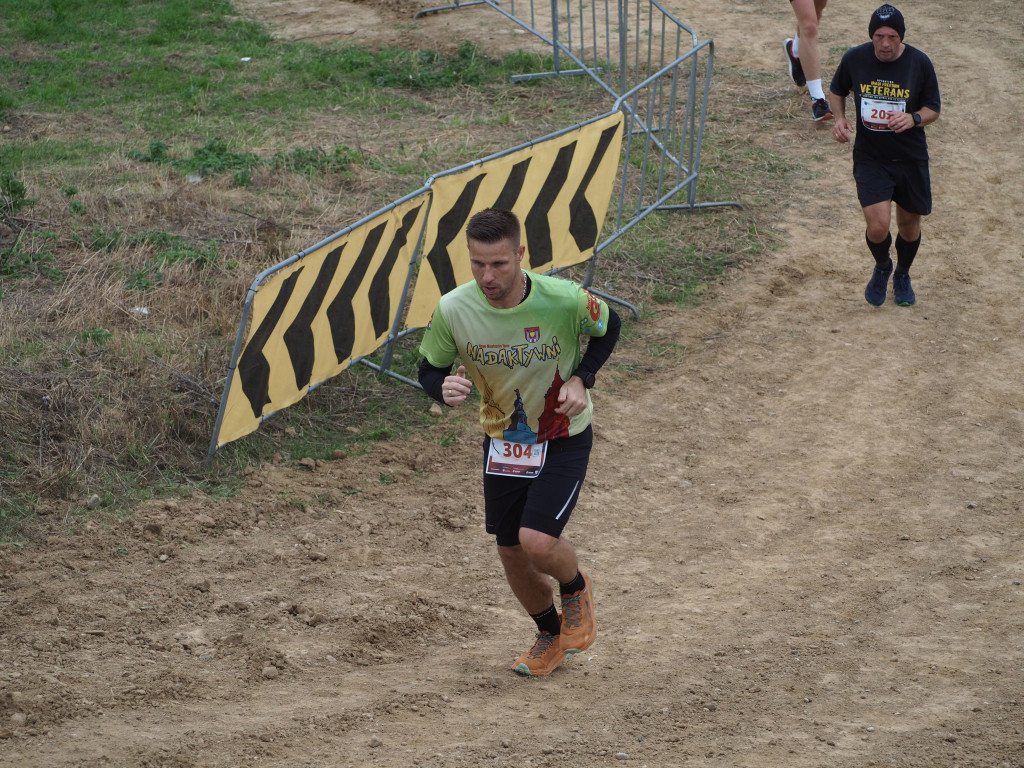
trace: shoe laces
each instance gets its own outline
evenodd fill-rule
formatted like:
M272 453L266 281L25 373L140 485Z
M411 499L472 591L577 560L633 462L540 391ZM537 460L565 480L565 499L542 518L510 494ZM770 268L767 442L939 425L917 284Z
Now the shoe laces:
M562 606L562 621L572 629L578 628L582 623L583 618L582 613L583 611L581 598L583 594L583 590L571 597L563 599Z
M544 633L538 633L534 644L528 654L529 657L534 659L541 658L558 638L557 636Z

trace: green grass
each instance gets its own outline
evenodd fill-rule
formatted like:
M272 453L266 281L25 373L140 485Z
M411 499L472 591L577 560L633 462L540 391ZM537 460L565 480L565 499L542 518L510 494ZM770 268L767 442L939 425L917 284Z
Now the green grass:
M57 281L64 277L64 273L54 265L55 257L44 250L29 252L23 251L16 247L0 249L0 280L39 276L52 280Z
M348 112L401 115L411 108L407 90L431 90L498 80L526 66L545 66L543 58L519 55L504 61L487 58L470 42L461 42L453 53L386 48L376 52L338 43L319 46L275 41L261 25L238 16L225 0L182 0L151 2L48 0L0 0L0 47L12 53L0 58L0 109L4 115L16 110L89 114L172 142L176 136L193 134L198 119L206 130L253 139L270 125L301 124L310 110L325 110L344 102ZM16 168L59 154L65 161L84 161L90 149L103 154L110 144L51 144L40 155L27 148L0 147L0 163Z
M190 156L176 157L170 155L167 144L158 140L151 141L145 150L132 150L127 153L127 158L140 162L169 166L182 175L204 178L235 171L235 179L241 178L240 173L248 178L251 171L258 167L294 172L307 175L331 173L351 175L353 166L363 165L379 169L380 163L362 153L343 144L335 145L330 151L319 148L295 148L289 151L279 151L266 159L252 152L238 152L221 137L213 137L203 145L193 149Z

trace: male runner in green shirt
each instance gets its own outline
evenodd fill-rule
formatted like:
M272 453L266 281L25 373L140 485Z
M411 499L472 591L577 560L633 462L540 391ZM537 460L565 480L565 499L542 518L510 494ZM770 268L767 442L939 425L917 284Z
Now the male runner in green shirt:
M509 211L489 208L474 215L466 226L473 280L442 296L422 340L419 380L430 397L453 407L465 400L474 384L481 390L480 420L485 433L483 449L486 530L495 536L501 562L513 593L537 624L536 642L512 667L524 675L547 675L569 657L591 646L596 636L591 577L579 571L575 549L560 535L578 499L593 442L591 389L597 372L611 354L619 335L620 319L609 306L574 283L551 276L527 274L520 265L525 252L519 220ZM559 583L562 613L555 609L552 593L552 578ZM581 354L579 336L589 336L586 354ZM450 370L458 357L460 364L453 375Z

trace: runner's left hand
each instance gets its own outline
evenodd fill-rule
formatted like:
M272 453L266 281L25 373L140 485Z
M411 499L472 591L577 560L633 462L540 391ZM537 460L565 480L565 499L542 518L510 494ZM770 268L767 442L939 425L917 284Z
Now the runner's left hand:
M558 397L559 407L555 409L556 413L570 417L577 415L585 410L588 404L587 391L581 379L577 376L573 376L561 386Z

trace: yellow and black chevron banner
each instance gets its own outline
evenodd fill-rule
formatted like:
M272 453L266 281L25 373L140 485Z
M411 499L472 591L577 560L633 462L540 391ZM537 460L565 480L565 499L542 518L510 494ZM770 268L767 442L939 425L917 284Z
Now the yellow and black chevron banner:
M413 296L404 323L406 329L425 326L442 293L472 279L464 233L465 224L472 214L489 206L513 210L524 224L527 268L540 272L584 262L591 256L603 226L620 159L624 114L616 112L509 153L484 160L468 169L440 176L425 190L342 233L268 275L255 289L243 343L222 402L220 422L211 451L256 430L264 418L301 400L309 390L346 369L354 359L372 354L386 342L396 318L400 317L410 262L422 234L426 237Z
M523 223L526 267L538 273L587 261L596 245L607 212L620 159L624 115L618 111L522 149L485 161L468 169L435 179L431 185L432 199L424 247L410 308L404 323L406 329L426 326L440 296L472 278L464 229L469 218L478 211L492 206L514 211Z
M429 194L425 191L331 240L270 276L256 289L247 336L230 381L215 442L217 448L257 429L264 417L301 400L309 389L347 369L353 359L371 354L386 341L400 307L414 249L422 233Z

